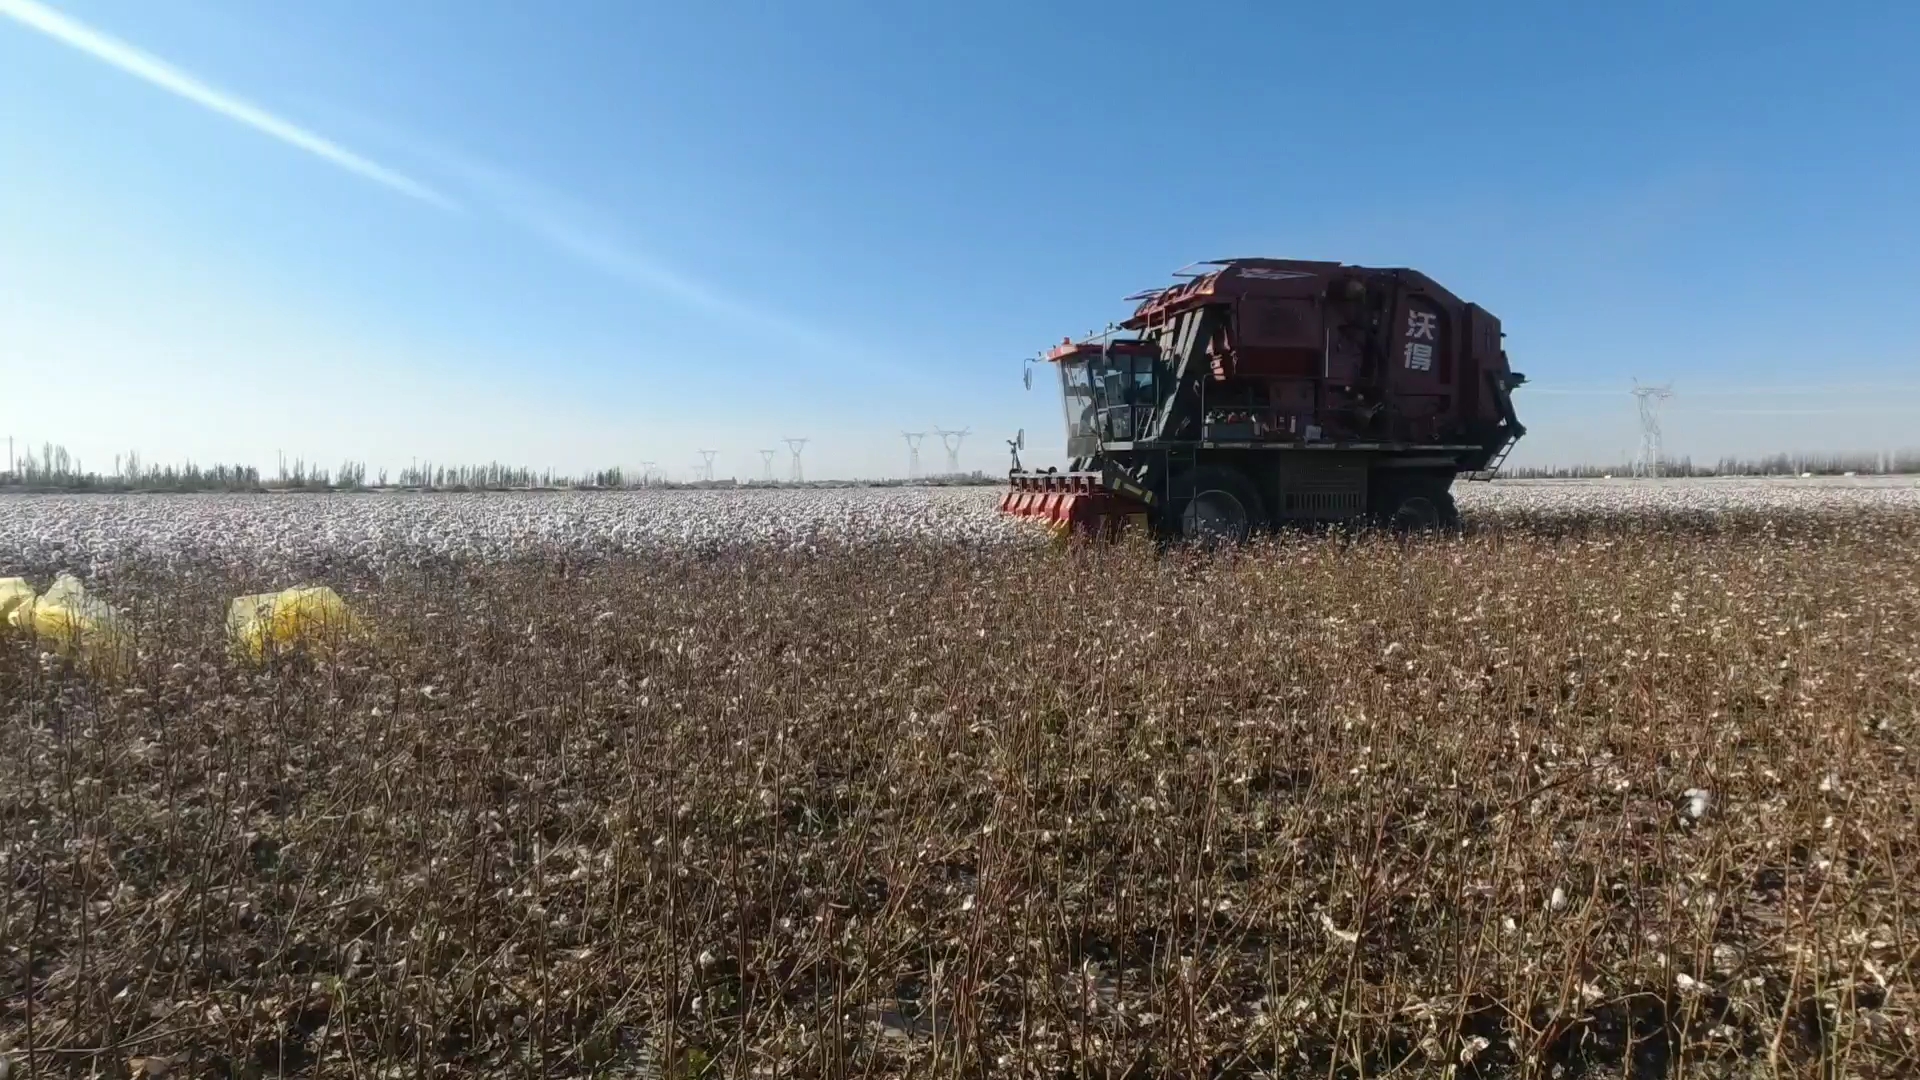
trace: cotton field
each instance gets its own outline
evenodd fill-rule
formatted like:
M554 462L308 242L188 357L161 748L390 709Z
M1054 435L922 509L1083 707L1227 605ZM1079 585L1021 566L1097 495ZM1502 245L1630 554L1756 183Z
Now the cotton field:
M395 493L247 495L28 496L0 498L0 556L38 565L65 560L81 564L138 554L267 557L297 561L345 557L373 564L432 556L498 558L566 551L608 553L745 545L803 549L815 545L926 539L988 545L1033 541L1035 528L997 514L999 488L869 488L438 494ZM1497 521L1510 516L1572 516L1920 509L1920 482L1912 478L1529 481L1456 484L1457 500L1469 520Z
M0 499L0 558L11 550L36 563L58 552L78 561L180 553L281 559L350 558L371 563L404 562L423 556L487 559L567 552L617 553L746 545L788 549L852 542L887 542L923 538L997 545L1036 535L1033 530L996 514L998 490L975 488L824 488L820 489L636 490L607 492L56 496Z
M1523 513L1549 515L1609 515L1640 516L1664 514L1781 513L1862 510L1920 510L1920 476L1875 477L1741 478L1541 480L1456 483L1454 490L1462 512Z
M1461 484L1464 536L1284 533L1231 552L1051 544L994 514L994 489L8 499L0 504L0 568L19 619L0 645L0 1075L248 1076L1503 1077L1913 1077L1920 1044L1920 489L1908 480ZM64 649L42 610L84 578L89 638Z

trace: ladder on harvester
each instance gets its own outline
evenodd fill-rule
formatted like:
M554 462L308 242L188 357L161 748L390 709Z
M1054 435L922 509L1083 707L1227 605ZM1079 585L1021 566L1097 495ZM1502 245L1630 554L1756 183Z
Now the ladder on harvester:
M1514 412L1510 396L1511 391L1527 382L1526 376L1517 372L1507 372L1502 374L1488 374L1488 380L1495 392L1495 401L1499 407L1504 438L1499 448L1489 459L1485 468L1469 474L1471 480L1492 481L1517 442L1526 432Z
M1468 474L1468 479L1476 481L1490 481L1495 478L1502 464L1518 441L1518 436L1510 433L1506 438L1500 448L1489 460L1486 468Z

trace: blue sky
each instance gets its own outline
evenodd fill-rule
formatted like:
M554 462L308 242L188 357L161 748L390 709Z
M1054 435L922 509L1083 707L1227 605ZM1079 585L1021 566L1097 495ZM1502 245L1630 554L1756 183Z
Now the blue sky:
M99 467L130 448L152 459L404 463L498 459L570 470L651 460L682 476L710 446L721 474L757 475L760 449L803 434L812 475L899 474L906 462L900 430L970 426L966 465L1002 469L1005 438L1022 426L1044 462L1063 442L1056 388L1020 386L1021 357L1125 313L1121 298L1197 258L1252 254L1418 267L1504 318L1531 434L1514 461L1620 460L1636 445L1630 380L1672 381L1668 447L1692 455L1920 446L1920 184L1920 9L1910 5L1190 5L986 3L943 5L311 0L0 0L0 434L62 442Z

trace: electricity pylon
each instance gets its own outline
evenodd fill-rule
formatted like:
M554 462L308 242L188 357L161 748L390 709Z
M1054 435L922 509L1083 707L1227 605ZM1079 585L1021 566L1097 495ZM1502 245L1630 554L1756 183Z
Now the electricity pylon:
M949 430L936 428L935 432L941 438L946 450L948 474L957 475L961 472L959 455L961 444L965 436L971 434L970 429Z
M909 447L908 480L921 479L921 469L920 446L925 437L926 432L902 432L903 436L906 440Z
M805 445L810 439L803 437L799 438L787 437L783 439L791 453L791 471L790 478L793 483L804 483L804 476L802 464L802 452Z
M1663 404L1673 396L1669 385L1643 386L1636 382L1632 392L1637 402L1641 431L1640 455L1635 468L1635 475L1658 478L1663 456L1659 411Z

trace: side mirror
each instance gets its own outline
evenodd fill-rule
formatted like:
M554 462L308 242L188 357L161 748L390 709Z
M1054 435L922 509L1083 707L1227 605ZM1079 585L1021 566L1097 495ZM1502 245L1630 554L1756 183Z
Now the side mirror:
M1016 449L1024 449L1024 429L1019 429L1016 434L1015 443Z
M1035 361L1031 358L1027 358L1023 363L1022 378L1025 389L1031 391L1032 381L1032 366Z

